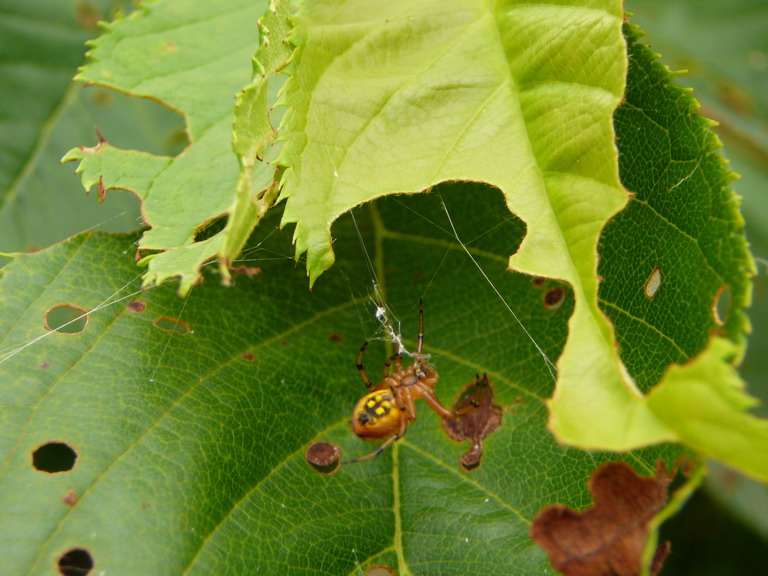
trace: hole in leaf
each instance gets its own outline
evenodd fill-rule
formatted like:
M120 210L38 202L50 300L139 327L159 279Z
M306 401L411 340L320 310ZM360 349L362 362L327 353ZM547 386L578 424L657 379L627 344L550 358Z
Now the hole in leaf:
M49 442L38 447L33 453L33 466L40 471L50 473L55 473L69 471L73 468L77 459L77 454L73 448L66 444L61 442Z
M59 558L58 565L59 573L65 576L84 576L90 573L93 567L93 560L90 554L87 550L80 548L74 548L69 550Z
M397 576L397 573L393 569L388 566L384 565L374 565L366 570L366 576Z
M654 297L658 291L661 286L662 282L662 275L659 267L656 267L651 273L647 280L645 284L644 292L646 297L650 299Z
M340 456L340 449L337 445L327 442L315 442L306 450L306 457L307 461L315 470L321 474L328 475L332 474L339 468Z
M221 216L212 219L202 225L197 231L195 237L195 242L200 242L211 238L220 232L224 230L228 219L227 216Z
M87 310L81 307L70 304L60 304L49 309L45 315L45 325L46 329L57 332L67 334L78 334L84 332L89 322L89 316Z
M158 318L154 321L154 325L158 328L164 331L178 333L182 335L186 335L191 333L191 330L186 322L180 320L169 316L163 316Z
M136 299L138 300L133 300L128 303L127 307L128 311L140 313L145 311L148 305L144 301Z
M715 295L713 302L712 309L713 318L717 325L722 326L726 322L731 305L731 293L730 288L726 283L720 287Z
M559 285L548 290L544 295L543 299L545 308L548 310L553 311L561 307L565 299L565 289Z

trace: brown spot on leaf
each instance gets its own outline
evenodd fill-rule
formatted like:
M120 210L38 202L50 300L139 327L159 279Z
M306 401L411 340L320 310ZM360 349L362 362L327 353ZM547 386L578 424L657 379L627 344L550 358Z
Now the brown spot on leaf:
M136 299L129 302L126 308L130 311L139 313L145 311L148 305L144 301Z
M543 287L547 280L547 278L539 276L536 276L532 277L531 282L532 286L533 286L537 288Z
M565 298L565 289L561 286L556 286L549 289L543 296L544 305L547 310L553 311L559 309Z
M731 297L730 288L727 284L723 284L717 291L713 299L712 310L713 319L718 326L723 326L727 320L731 302Z
M366 576L397 576L397 572L390 567L386 565L374 565L366 570Z
M73 490L68 490L62 498L62 502L66 505L72 507L77 503L77 493Z
M328 475L333 473L339 468L340 460L340 449L337 445L327 442L315 442L306 450L306 458L308 463L317 471L322 474Z
M97 188L97 195L99 202L101 202L105 201L106 197L106 188L103 182L103 178L104 177L100 176Z
M96 31L100 20L104 19L103 14L98 9L89 2L80 0L77 5L76 10L76 20L78 25L82 28L91 31Z
M98 139L98 144L93 147L80 146L79 149L83 152L89 154L93 154L98 153L103 146L106 142L100 131L98 127L95 127L95 131Z
M243 353L242 356L246 361L251 362L255 361L256 358L254 354L252 353Z
M657 265L653 270L646 281L644 289L645 296L650 299L654 297L662 285L663 277L660 269Z
M175 332L184 335L190 334L191 330L187 322L168 316L161 316L154 321L154 325L161 330L169 332Z
M239 275L244 275L249 278L253 277L262 273L262 269L260 267L256 267L238 266L240 267L235 267L231 269L232 273Z
M639 477L626 462L610 462L602 465L593 472L588 485L594 501L593 506L582 512L576 512L562 505L552 505L541 511L534 520L531 530L531 538L546 551L554 568L567 576L635 576L639 574L643 552L648 536L650 522L666 503L668 486L672 479L663 462L659 461L655 477ZM653 576L658 573L669 551L669 546L667 542L658 547L650 569Z
M443 427L451 438L457 442L470 441L470 449L460 457L460 463L466 470L471 471L480 465L483 452L483 439L498 429L501 423L503 410L493 402L494 390L486 374L478 376L461 390L454 401L453 410L461 415L455 418L442 421Z
M342 337L338 334L334 332L330 334L329 339L332 342L340 342L342 341Z

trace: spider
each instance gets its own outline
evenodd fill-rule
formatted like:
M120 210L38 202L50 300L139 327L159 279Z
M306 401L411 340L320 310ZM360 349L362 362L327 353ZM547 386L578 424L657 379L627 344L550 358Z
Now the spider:
M370 392L361 398L353 410L352 429L359 438L366 440L386 440L380 447L368 454L349 461L348 463L358 462L377 456L406 434L408 424L416 419L415 401L421 398L446 421L460 415L443 406L436 394L434 389L439 377L435 367L426 362L426 356L422 353L424 330L423 303L420 299L419 308L419 326L418 343L413 363L407 367L403 366L399 342L395 341L395 353L384 362L384 378L375 387L367 374L362 362L369 341L363 343L357 356L356 367ZM394 371L389 370L394 363Z

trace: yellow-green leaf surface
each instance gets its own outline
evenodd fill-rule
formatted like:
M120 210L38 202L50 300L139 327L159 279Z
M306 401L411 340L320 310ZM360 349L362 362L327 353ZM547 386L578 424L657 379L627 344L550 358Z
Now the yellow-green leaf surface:
M222 238L194 245L196 234L212 220L226 213L232 204L239 169L231 148L232 113L235 93L249 80L249 64L258 43L257 21L266 6L264 2L238 1L221 6L210 3L188 0L149 2L128 17L111 23L89 52L90 59L77 78L83 81L110 87L138 96L157 100L184 115L190 142L188 148L179 156L160 158L142 152L121 150L107 146L73 149L64 160L79 160L84 185L89 188L101 180L105 188L129 189L141 198L143 215L150 228L139 240L139 249L164 252L150 260L146 282L159 282L171 276L181 276L181 291L185 291L199 279L199 267L218 253ZM97 158L111 148L108 160ZM159 172L155 170L162 163L166 164Z
M612 142L611 115L622 95L626 68L620 2L574 2L570 5L504 2L493 5L481 2L440 2L370 4L354 1L331 3L307 2L296 17L294 71L284 90L282 104L288 108L279 135L285 142L279 161L286 166L281 197L287 201L284 222L296 222L297 253L306 253L312 281L333 262L329 225L349 208L385 194L420 191L446 180L485 181L503 190L510 210L528 223L528 236L512 263L518 269L537 274L545 261L551 275L575 280L574 261L565 242L571 227L594 226L576 233L573 244L595 244L600 224L624 205L625 195L618 182L616 155ZM595 211L581 222L559 221L570 202L567 190L589 190Z

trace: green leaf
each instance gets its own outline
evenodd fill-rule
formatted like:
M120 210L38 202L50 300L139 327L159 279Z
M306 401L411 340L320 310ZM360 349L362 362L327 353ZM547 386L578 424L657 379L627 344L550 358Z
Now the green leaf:
M636 194L628 207L607 226L601 239L600 302L615 325L623 361L643 391L653 390L646 404L677 440L759 478L767 478L762 458L756 456L768 447L768 427L745 412L755 404L741 391L737 402L725 391L736 386L722 380L721 375L730 373L743 354L749 323L744 311L751 299L750 275L755 271L743 234L744 221L738 210L738 201L729 187L734 176L725 169L725 162L717 151L721 144L710 128L711 122L694 113L698 105L686 90L670 85L670 72L655 60L655 55L637 41L640 32L628 27L630 62L626 100L615 114L623 183ZM698 376L699 396L715 429L731 427L741 446L724 449L720 434L693 434L691 428L701 426L702 413L696 399L678 403L676 391L681 390L676 365L691 361L685 369ZM553 406L573 419L597 416L588 406L580 412L569 410L580 402L575 396L570 405ZM578 443L595 446L593 431L581 426ZM708 366L708 370L694 370L694 366ZM653 291L651 281L661 282ZM669 406L657 398L668 398Z
M635 13L633 19L648 31L646 40L671 67L687 69L687 73L677 79L678 84L694 87L696 99L702 103L702 113L718 122L714 130L723 141L732 169L742 177L733 185L741 200L741 210L746 222L746 235L760 271L755 277L750 315L754 320L745 357L738 370L742 377L749 385L749 392L762 401L751 413L768 416L768 326L756 319L768 317L768 277L765 273L765 256L768 252L768 207L764 192L768 186L768 100L768 77L765 73L768 51L768 37L765 33L765 15L763 3L758 0L706 3L685 0L672 3L656 0L634 0L625 4L628 11ZM765 538L768 533L768 486L738 475L728 468L712 464L705 485L711 497L726 505L731 513L746 522ZM729 555L719 551L720 572L738 572L734 563L745 559L744 554L728 546ZM721 563L732 561L731 568Z
M143 198L142 213L150 229L139 241L140 251L178 251L180 256L150 259L146 283L160 282L171 276L181 276L181 291L185 292L200 279L199 270L203 263L218 255L221 241L205 243L193 249L194 259L188 257L198 232L215 219L225 214L232 204L238 169L230 149L233 97L247 79L247 66L256 46L256 22L264 7L264 3L231 2L223 9L210 3L188 0L184 2L154 2L125 18L108 25L105 34L93 43L89 62L76 79L160 101L184 116L190 143L184 153L175 157L153 158L148 154L139 155L149 164L144 187L131 188L136 183L132 178L142 172L144 164L134 165L138 152L102 146L87 150L72 150L64 160L81 159L80 171L86 188L102 177L105 188L127 188ZM109 148L111 152L105 160L96 158ZM165 167L158 173L155 168L164 163Z
M292 46L288 43L290 2L272 1L264 17L259 21L260 47L254 59L254 79L238 97L235 113L233 148L238 158L240 167L235 202L223 234L225 238L221 252L222 274L228 275L230 264L240 253L250 234L268 209L272 206L278 190L272 170L264 161L264 151L277 135L270 118L269 94L276 98L276 87L280 84L274 78L288 62L292 54Z
M0 189L4 192L11 188L14 180L20 177L24 166L35 147L39 134L63 97L70 83L72 71L82 60L82 45L90 36L89 30L78 22L76 10L66 2L60 2L53 6L40 1L21 4L11 3L3 7L4 17L0 23L3 67L0 76L4 96L14 90L15 99L4 97L0 109L1 134L0 147ZM37 39L33 49L27 50L32 45L31 38ZM26 106L17 106L18 102L24 102Z
M500 430L486 439L482 466L470 474L460 470L459 457L468 447L448 440L436 416L422 403L405 439L375 460L344 467L332 477L320 476L304 462L304 451L314 439L337 442L346 457L367 453L371 446L356 439L348 426L352 407L365 390L354 366L360 343L378 332L367 290L371 281L368 269L357 264L360 247L354 223L345 217L337 225L339 263L308 293L304 276L288 256L290 237L274 232L247 251L262 272L229 288L206 281L181 301L170 284L138 291L140 280L129 249L136 238L86 234L49 250L17 258L0 277L0 324L2 331L0 449L5 455L0 481L0 539L7 544L6 565L8 572L43 573L69 548L85 548L101 571L153 574L214 573L346 574L376 564L391 564L399 574L541 574L549 567L545 556L528 538L529 521L543 505L557 501L579 507L587 505L586 480L594 466L614 456L564 448L547 432L544 402L554 386L545 362L467 258L442 220L425 221L423 215L438 215L442 209L437 194L414 198L406 206L392 198L355 215L366 245L379 247L375 259L393 266L375 269L392 309L398 312L406 345L415 346L419 295L426 295L426 348L442 376L437 391L447 404L478 371L487 372L495 385L498 403L507 407ZM544 307L544 294L559 283L532 284L528 276L506 272L506 257L494 251L513 250L525 231L520 221L507 217L499 192L477 185L442 187L441 195L450 213L464 215L457 232L488 231L468 245L493 282L518 305L517 312L547 355L556 357L567 336L566 322L574 307L571 292L555 311ZM33 469L30 453L51 439L71 445L79 456L73 471L50 474ZM65 302L91 311L88 327L82 335L57 334L40 328L47 310ZM623 456L644 473L652 474L657 456L673 461L678 451L671 446ZM387 353L381 342L373 341L364 360L371 374L379 372ZM262 224L274 231L277 213Z
M768 478L768 421L759 419L746 413L757 402L743 391L744 384L732 364L738 359L740 352L736 345L722 338L714 338L708 349L693 361L683 366L671 366L662 384L656 387L648 397L648 402L654 412L668 427L677 431L682 441L720 460L761 479Z

